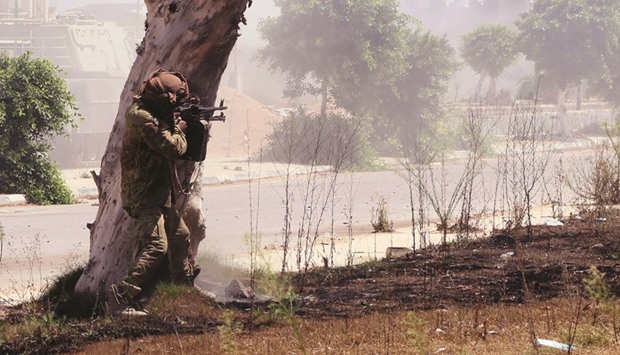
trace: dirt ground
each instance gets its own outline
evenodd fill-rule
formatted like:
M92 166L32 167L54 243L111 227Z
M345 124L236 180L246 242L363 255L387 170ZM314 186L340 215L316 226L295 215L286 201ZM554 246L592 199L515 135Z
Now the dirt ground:
M620 280L616 276L620 270L620 240L617 233L601 222L587 222L574 220L562 227L535 226L531 237L527 238L527 230L516 233L498 233L488 238L465 243L459 248L425 250L410 258L367 264L346 269L319 271L297 279L306 285L302 291L312 301L306 303L299 313L305 317L353 317L375 311L384 312L408 310L423 310L463 306L503 304L519 304L527 300L548 300L557 297L575 295L592 265L607 275L607 285L613 294L620 294Z
M301 321L343 321L348 324L377 314L388 316L410 311L423 312L447 309L471 309L509 307L584 296L583 281L592 265L605 274L605 281L612 297L620 294L620 280L617 276L620 269L620 241L617 225L609 220L572 218L559 227L535 226L529 234L526 228L518 231L502 231L485 238L419 252L406 258L378 261L347 268L314 270L306 274L294 275L291 280L295 293L300 296L295 305L295 317ZM148 354L155 351L140 340L161 335L178 336L182 334L196 336L221 332L226 323L226 314L231 314L248 334L281 326L271 321L256 321L256 306L227 304L211 305L190 293L177 304L173 306L155 297L150 305L151 316L118 322L98 319L67 321L64 326L76 330L69 332L58 330L51 335L39 330L12 342L0 339L0 353L55 353L60 352L101 353L90 348L108 342L128 344L130 339ZM4 310L4 325L23 322L30 312L26 306ZM347 353L337 351L325 353Z

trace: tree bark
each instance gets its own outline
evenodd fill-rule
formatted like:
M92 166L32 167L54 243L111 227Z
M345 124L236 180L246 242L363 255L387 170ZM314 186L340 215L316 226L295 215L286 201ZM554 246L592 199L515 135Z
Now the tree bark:
M484 82L485 76L482 74L480 74L480 76L476 86L474 97L475 102L479 102L481 98L482 87Z
M568 128L568 119L566 103L567 88L560 88L558 92L557 104L558 116L558 120L557 135L563 138L570 138L570 132Z
M487 91L486 98L487 104L496 105L496 83L497 79L494 77L490 77L489 86Z
M165 0L145 0L147 11L146 32L142 43L137 50L138 54L122 92L118 111L101 164L99 179L99 207L95 220L90 229L90 241L89 260L75 288L76 294L104 301L112 284L120 280L126 273L137 252L137 244L127 233L129 219L122 207L120 191L122 133L125 121L124 114L139 86L149 73L160 67L180 72L187 78L191 93L200 97L203 105L214 105L221 77L227 65L229 55L239 35L239 23L245 23L244 12L247 6L251 5L251 0L195 0L187 1ZM182 200L184 214L191 234L191 247L194 252L205 235L205 222L202 210L201 186L202 164L190 163L189 167L184 163L177 163L181 182L186 172L192 173L196 178L195 187L187 198Z

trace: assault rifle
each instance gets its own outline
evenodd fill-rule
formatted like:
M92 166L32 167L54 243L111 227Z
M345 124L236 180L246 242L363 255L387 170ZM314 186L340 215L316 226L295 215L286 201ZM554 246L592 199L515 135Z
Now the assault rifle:
M175 112L179 112L182 119L187 122L198 120L204 120L208 122L215 121L220 121L225 122L226 117L225 117L223 112L216 116L212 115L217 111L222 111L227 109L227 106L224 106L224 100L222 99L219 106L211 107L206 107L191 101L175 108Z
M219 106L211 107L203 106L191 101L175 108L175 112L179 113L182 120L187 123L187 128L185 132L187 143L187 152L179 159L194 161L203 161L206 157L206 149L209 136L209 132L210 122L215 121L220 121L225 122L226 118L223 112L216 116L213 115L217 111L222 111L228 109L224 104L224 100L222 99Z

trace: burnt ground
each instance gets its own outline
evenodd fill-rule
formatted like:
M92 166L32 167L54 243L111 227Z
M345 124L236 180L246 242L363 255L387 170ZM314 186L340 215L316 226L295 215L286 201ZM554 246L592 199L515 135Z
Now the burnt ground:
M304 275L295 275L292 279L293 286L302 299L296 309L297 316L308 319L349 318L377 312L381 313L501 304L518 304L528 301L544 300L583 294L583 280L592 266L604 273L610 293L620 295L620 281L616 276L620 270L620 230L617 223L593 220L572 220L560 227L536 226L528 234L527 230L499 231L491 236L446 247L424 250L406 258L378 261L346 268L314 270ZM115 322L101 316L87 319L65 319L60 327L40 327L13 341L0 341L0 353L46 353L76 350L89 343L110 339L159 334L195 334L217 331L217 327L222 324L223 312L232 309L237 319L249 329L270 326L269 320L258 324L252 321L246 305L240 308L229 305L212 306L190 291L186 296L174 295L183 305L171 305L154 298L151 305L151 316ZM50 311L34 306L22 306L6 310L1 324L17 324L32 316L34 308L42 314Z
M304 278L300 276L296 279L305 285L303 292L307 301L298 313L304 317L352 317L372 312L381 312L436 309L456 306L467 307L477 305L522 303L526 300L545 300L563 296L573 296L583 291L582 282L593 265L603 272L610 292L616 295L620 294L620 281L616 276L620 270L620 233L602 222L572 221L561 227L538 226L533 228L529 238L527 230L497 233L489 237L469 242L462 243L461 247L441 248L420 252L408 258L377 262L344 269L315 271ZM503 255L514 252L514 256Z

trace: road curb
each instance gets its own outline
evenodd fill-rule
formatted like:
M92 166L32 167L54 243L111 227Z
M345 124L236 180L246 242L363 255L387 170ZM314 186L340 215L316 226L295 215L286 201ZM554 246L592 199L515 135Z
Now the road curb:
M245 174L239 173L237 174L225 175L209 176L203 177L202 182L203 185L218 185L249 181L250 178L246 172ZM15 206L28 204L23 194L0 194L0 206ZM76 198L85 197L94 197L98 196L98 192L97 188L84 187L84 188L73 189L73 193ZM277 171L273 170L260 175L260 178L269 178L281 176ZM322 172L328 171L329 167L321 166L323 167L317 167L317 171ZM258 179L258 174L252 174L251 179Z
M20 194L3 194L5 195L0 195L0 206L6 206L23 205L27 202L24 195Z

